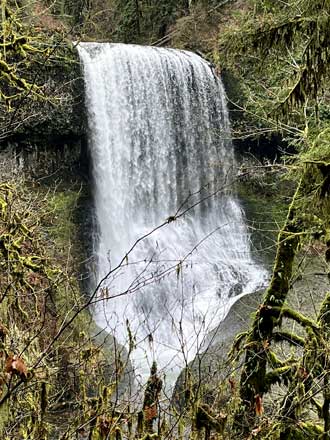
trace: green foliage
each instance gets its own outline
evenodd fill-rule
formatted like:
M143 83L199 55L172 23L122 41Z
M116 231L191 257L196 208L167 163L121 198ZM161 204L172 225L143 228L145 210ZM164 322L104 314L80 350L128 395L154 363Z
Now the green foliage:
M52 224L49 225L48 231L52 240L56 243L57 251L61 250L61 258L68 258L67 252L70 256L72 244L77 240L75 226L73 219L74 211L76 209L78 200L80 193L79 189L75 190L73 187L71 190L58 190L54 192L52 196L47 196L50 211L53 212L56 217L56 221Z

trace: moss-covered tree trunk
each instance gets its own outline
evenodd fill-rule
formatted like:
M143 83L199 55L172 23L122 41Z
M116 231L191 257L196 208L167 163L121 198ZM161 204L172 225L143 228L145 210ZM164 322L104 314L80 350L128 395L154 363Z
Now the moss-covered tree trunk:
M268 389L266 378L269 350L274 328L279 323L281 312L289 290L294 260L300 239L300 226L296 216L296 204L301 195L302 181L300 181L294 197L289 209L286 221L278 236L277 251L271 281L266 293L263 304L261 304L255 316L247 341L246 346L245 359L241 375L240 384L240 397L242 401L241 407L235 417L234 426L236 431L243 432L247 432L252 425L258 412L264 394Z
M287 307L285 303L290 287L294 261L301 237L322 237L326 234L326 261L330 264L330 246L329 221L329 193L330 189L328 181L329 173L323 171L323 161L321 165L312 161L306 161L301 170L301 178L289 209L285 224L278 237L277 252L271 280L262 305L258 309L246 340L245 357L241 374L240 387L241 404L234 417L234 429L240 433L248 433L254 424L256 417L261 415L263 411L262 403L264 394L269 391L272 384L278 382L289 385L288 394L281 407L282 440L290 439L298 424L301 409L306 407L306 402L312 402L317 408L318 412L324 421L324 434L329 436L330 420L330 396L328 371L330 366L328 359L328 349L330 337L330 296L325 297L317 322ZM304 346L304 355L301 363L281 362L271 350L271 344L281 340L293 341L299 346ZM308 335L305 342L295 335L274 331L275 327L280 327L282 317L292 319L305 328ZM323 384L323 407L311 396L316 379ZM313 431L323 434L323 430L312 424ZM238 341L242 341L242 335L239 335Z
M330 337L330 293L327 293L319 314L318 321L320 328L320 333L317 339L318 345L318 350L320 354L317 360L319 360L319 366L318 371L321 377L323 376L323 404L321 413L324 423L324 433L322 438L325 440L330 438L330 357L329 353ZM328 244L328 250L330 247L328 242ZM309 355L310 358L314 356Z
M323 301L317 321L318 328L310 329L308 338L305 344L303 356L301 362L296 369L296 373L290 384L288 392L282 404L281 417L282 422L281 427L280 440L292 439L301 434L301 423L299 423L299 417L303 408L306 407L306 402L310 401L317 405L318 412L324 423L324 431L323 436L318 438L326 439L330 439L330 376L330 362L328 350L330 339L330 293L328 293ZM323 404L318 403L314 400L313 395L315 392L315 383L322 384ZM309 426L313 429L313 424Z

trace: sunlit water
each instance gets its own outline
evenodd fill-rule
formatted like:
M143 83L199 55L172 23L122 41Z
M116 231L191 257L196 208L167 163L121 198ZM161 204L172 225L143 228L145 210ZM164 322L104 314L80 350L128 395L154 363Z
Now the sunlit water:
M78 47L84 70L89 129L89 141L93 167L95 204L97 224L97 282L109 274L99 290L95 315L98 323L116 336L119 341L127 346L131 331L135 347L131 356L137 374L144 380L148 376L151 363L155 359L170 383L186 363L193 359L207 334L224 317L232 303L241 295L255 290L265 283L266 271L253 261L250 251L249 237L240 205L231 193L230 184L235 166L228 115L222 83L205 61L195 54L175 50L117 44L80 43ZM132 251L125 257L136 241L152 231L168 219L168 223L139 242ZM173 218L187 210L186 214L172 222Z

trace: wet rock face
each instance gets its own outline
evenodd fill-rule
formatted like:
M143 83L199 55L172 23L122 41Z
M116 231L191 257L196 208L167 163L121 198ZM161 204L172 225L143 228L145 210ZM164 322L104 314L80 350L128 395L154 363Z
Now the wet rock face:
M88 166L84 138L73 137L69 138L47 139L46 137L42 140L36 140L20 137L2 144L2 149L0 152L0 174L3 181L6 175L8 179L16 175L23 175L30 180L35 180L41 184L49 184L55 181L72 181L88 176Z

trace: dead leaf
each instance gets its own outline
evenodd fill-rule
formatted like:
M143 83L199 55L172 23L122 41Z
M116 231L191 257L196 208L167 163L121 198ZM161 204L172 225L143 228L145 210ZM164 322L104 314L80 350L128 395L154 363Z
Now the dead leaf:
M110 420L105 417L107 416L103 416L99 418L99 423L98 421L99 429L100 433L104 438L107 437L111 430L111 427L112 425Z
M108 287L102 287L100 290L100 295L101 299L105 299L109 298L109 291Z
M262 397L258 394L257 396L256 394L255 401L256 415L261 417L264 412L263 404L262 399Z
M266 341L263 341L263 346L264 350L268 350L270 346L270 344L268 340L264 340Z
M230 378L228 380L230 385L231 391L234 392L236 388L236 384L234 379Z
M261 431L261 427L258 427L254 429L251 432L251 437L250 435L249 440L253 437L256 437Z
M26 380L27 378L27 368L24 362L21 358L16 355L11 355L7 357L5 365L5 372L10 374L12 375L16 375L20 376L21 379Z
M308 371L302 366L300 366L298 370L298 375L301 379L306 380L308 377Z
M149 421L154 420L157 416L157 408L156 404L155 404L151 406L147 406L144 410L144 415L145 421Z

